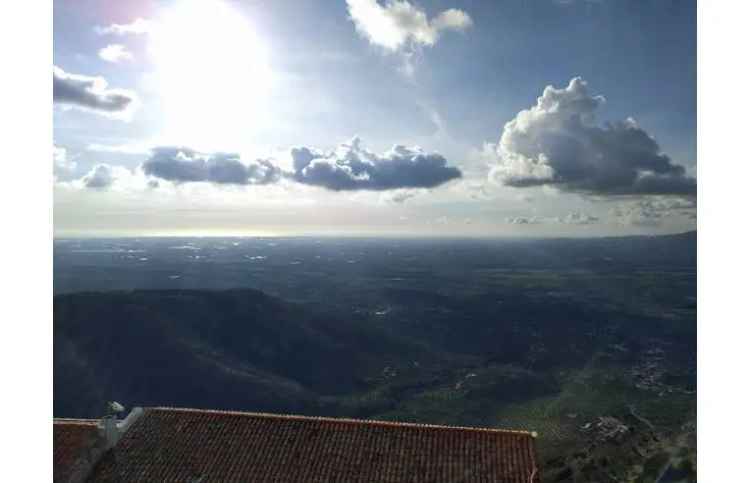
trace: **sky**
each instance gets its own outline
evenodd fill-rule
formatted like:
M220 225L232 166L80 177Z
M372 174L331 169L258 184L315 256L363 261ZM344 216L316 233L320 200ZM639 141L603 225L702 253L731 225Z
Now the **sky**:
M447 0L429 1L323 0L137 0L128 2L55 0L53 37L54 229L57 237L80 236L218 235L267 236L315 235L493 237L597 236L675 233L696 228L696 5L690 0Z

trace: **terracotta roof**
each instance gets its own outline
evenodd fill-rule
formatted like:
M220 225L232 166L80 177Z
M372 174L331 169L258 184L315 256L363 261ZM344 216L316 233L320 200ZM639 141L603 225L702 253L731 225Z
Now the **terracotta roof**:
M131 481L190 482L398 482L480 482L536 483L540 481L536 470L534 438L527 432L372 421L234 412L163 408L147 408L112 450L108 452L94 469L89 482Z
M55 419L53 423L53 473L55 482L68 481L78 460L94 442L97 436L97 421L93 420L67 419Z

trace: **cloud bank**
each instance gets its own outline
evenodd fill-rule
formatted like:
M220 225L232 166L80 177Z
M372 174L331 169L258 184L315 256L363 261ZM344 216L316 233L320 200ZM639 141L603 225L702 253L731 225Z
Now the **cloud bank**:
M595 216L580 212L574 211L563 216L551 217L529 216L515 216L506 218L505 222L509 224L520 225L543 224L547 224L551 223L571 225L591 225L600 223L600 219Z
M430 188L462 175L456 168L447 167L445 159L436 154L426 155L417 148L412 149L396 146L380 156L362 148L360 139L356 138L327 154L307 147L291 149L293 169L286 172L269 160L259 160L248 163L242 161L237 154L213 153L201 153L188 148L172 147L158 147L151 150L150 157L135 169L99 163L83 176L71 181L55 181L60 186L79 190L135 192L162 191L162 181L167 181L173 185L202 182L218 187L224 186L273 185L284 179L337 192L364 190L379 191L381 203L402 203L417 195L428 193ZM530 215L509 216L503 220L510 225L575 225L582 226L613 223L632 226L653 227L674 222L684 223L695 219L696 203L694 197L651 196L636 200L626 200L614 207L604 219L584 212L572 211L558 216ZM64 148L54 147L55 173L71 175L75 165ZM434 223L448 223L442 217ZM164 192L169 192L170 184L166 184Z
M447 161L442 155L435 153L427 154L420 149L397 145L381 155L369 151L363 147L360 138L355 138L348 143L341 144L336 150L326 153L307 147L291 149L294 171L291 175L292 179L300 183L324 188L335 191L358 190L370 190L377 191L407 188L433 188L454 179L460 178L462 174L457 168L447 166Z
M369 151L363 147L358 137L330 152L324 152L308 147L293 148L290 152L293 166L291 171L286 171L270 160L259 159L248 163L241 160L239 154L225 153L204 153L185 147L162 146L151 149L149 157L137 169L139 175L151 181L163 180L178 184L203 182L218 185L270 185L284 180L305 185L318 187L333 191L379 191L388 197L382 201L401 203L432 188L461 177L461 170L447 165L447 161L441 154L424 152L420 149L397 145L381 155ZM113 170L125 168L100 164L78 181L81 187L104 189L113 185ZM124 171L119 177L124 178Z
M684 168L662 153L656 141L631 118L602 126L597 125L595 115L597 108L606 100L601 96L590 95L585 80L577 76L571 80L567 87L560 89L548 85L534 107L519 112L515 118L506 124L497 147L498 163L490 174L506 185L514 187L554 186L563 191L595 195L695 195L696 179L686 175Z
M621 204L612 209L610 213L618 223L625 225L653 227L661 225L668 220L683 219L696 220L696 203L694 199L683 199L675 198L655 197L638 201L631 203Z
M413 5L409 1L393 0L388 0L382 5L376 0L346 0L350 17L354 23L357 31L372 44L380 46L392 51L396 51L403 47L411 45L418 46L431 46L435 44L442 33L446 31L464 31L472 25L472 19L466 12L456 9L448 9L429 20L425 11Z
M159 147L153 149L150 158L143 163L142 168L146 175L178 183L197 182L206 182L227 185L258 185L275 183L281 179L281 169L266 160L258 160L248 164L243 163L237 154L217 153L208 154L200 153L189 148L175 147Z
M53 99L54 103L78 108L116 117L126 116L135 104L137 99L133 92L121 89L109 89L107 81L101 77L93 77L68 73L56 66L53 69Z

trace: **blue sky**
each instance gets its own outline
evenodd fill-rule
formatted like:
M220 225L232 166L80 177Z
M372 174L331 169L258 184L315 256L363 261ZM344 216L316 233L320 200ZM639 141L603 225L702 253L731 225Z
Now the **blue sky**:
M335 1L259 1L187 0L121 2L57 0L54 4L54 49L55 79L54 141L56 148L55 231L59 236L110 234L320 234L479 236L578 236L682 231L695 227L696 97L696 13L694 1L540 0L397 2L367 0ZM147 32L118 34L116 26L132 26L140 18ZM307 148L312 155L296 168L292 148ZM126 108L107 104L120 88ZM548 106L532 109L549 85ZM95 104L75 95L94 88ZM89 82L95 76L107 81L103 91ZM521 122L522 110L531 110L529 123Z

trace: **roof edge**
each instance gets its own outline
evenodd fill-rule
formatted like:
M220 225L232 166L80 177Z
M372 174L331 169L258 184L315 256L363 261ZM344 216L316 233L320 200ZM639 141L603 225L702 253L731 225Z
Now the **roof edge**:
M91 424L96 425L100 420L96 419L72 418L53 418L53 425L58 423L63 424Z
M319 416L307 416L303 415L227 410L204 409L173 407L144 407L144 412L158 411L190 413L220 414L271 419L278 419L308 421L320 421L353 424L362 424L385 427L400 427L434 429L492 433L499 434L515 434L527 436L532 439L536 438L536 432L484 427L460 426L442 425L368 419L343 418Z

